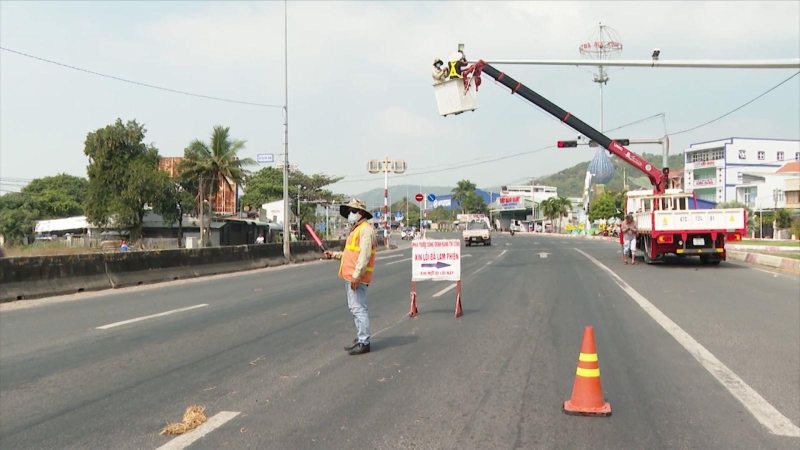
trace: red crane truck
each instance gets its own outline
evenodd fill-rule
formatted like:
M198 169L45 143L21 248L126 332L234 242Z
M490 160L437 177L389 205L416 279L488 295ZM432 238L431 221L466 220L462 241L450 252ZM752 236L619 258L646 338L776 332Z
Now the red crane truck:
M726 259L725 242L740 241L746 233L746 210L740 208L728 209L698 210L694 193L685 193L678 189L667 189L669 167L660 170L639 156L551 102L534 91L481 60L463 70L463 79L454 78L436 86L440 112L445 115L476 109L476 95L483 72L518 95L547 112L589 139L595 142L646 175L653 186L652 190L631 191L626 194L625 212L633 216L641 233L636 245L644 254L644 261L649 264L663 259L665 254L675 254L679 256L699 256L704 264L717 264ZM443 108L438 93L457 91L462 96ZM461 111L454 110L452 105L460 105ZM695 209L690 209L691 201Z

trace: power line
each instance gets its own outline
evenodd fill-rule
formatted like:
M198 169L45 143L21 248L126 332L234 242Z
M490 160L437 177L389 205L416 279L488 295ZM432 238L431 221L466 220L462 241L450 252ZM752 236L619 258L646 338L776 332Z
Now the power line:
M776 89L798 75L800 75L799 71L788 78L761 94L747 102L736 108L718 117L700 125L694 127L670 134L670 136L674 136L698 129L705 126L717 121L739 110L750 104L774 90Z
M666 115L663 113L659 113L652 116L647 117L643 119L638 120L615 128L603 131L604 134L607 133L621 129L626 127L634 125L651 120L655 118L662 117Z
M7 48L1 46L0 49L12 53L47 63L56 65L78 71L102 77L150 88L178 94L207 99L232 103L263 107L276 108L282 108L284 106L243 101L217 97L187 92L169 88L162 87L101 73L73 66L43 58Z

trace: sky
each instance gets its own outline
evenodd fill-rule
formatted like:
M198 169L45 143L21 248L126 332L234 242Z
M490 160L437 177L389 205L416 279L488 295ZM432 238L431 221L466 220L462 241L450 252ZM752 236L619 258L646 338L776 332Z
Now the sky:
M661 59L800 59L800 2L376 2L288 2L288 74L289 158L304 172L346 176L333 190L350 195L383 186L383 176L366 173L368 159L404 159L409 169L405 176L390 176L392 184L450 185L467 178L485 188L549 174L593 158L594 148L549 149L491 162L497 158L554 145L557 140L575 139L578 134L484 76L475 112L445 117L438 116L430 75L434 57L446 58L462 42L469 59L580 59L578 49L596 30L600 22L615 29L624 44L620 59L649 59L654 48L661 49ZM80 68L181 91L249 102L282 105L284 100L284 2L25 2L0 1L0 46ZM229 126L234 137L248 142L242 156L282 152L283 132L281 109L223 102L172 93L90 75L0 50L0 193L17 190L23 181L64 172L86 177L87 159L82 150L86 134L116 121L136 119L147 128L146 142L155 144L162 156L179 156L192 139L208 140L214 125ZM665 116L613 132L611 138L654 138L696 126L730 111L793 75L797 70L760 70L612 68L605 91L604 122L606 130L663 112ZM749 106L713 124L671 138L671 152L681 152L692 143L732 137L800 139L800 75ZM508 66L499 68L591 125L599 126L599 89L589 67ZM658 153L661 147L638 145L632 151Z

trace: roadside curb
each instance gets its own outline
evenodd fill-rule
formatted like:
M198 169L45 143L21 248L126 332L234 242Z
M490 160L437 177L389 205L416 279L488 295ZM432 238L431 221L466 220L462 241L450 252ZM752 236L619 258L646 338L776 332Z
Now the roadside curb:
M763 245L749 245L727 244L731 251L764 251L778 253L800 253L800 247L775 246Z
M747 263L780 269L800 273L800 260L770 255L730 250L727 253L727 259L733 261L745 262Z

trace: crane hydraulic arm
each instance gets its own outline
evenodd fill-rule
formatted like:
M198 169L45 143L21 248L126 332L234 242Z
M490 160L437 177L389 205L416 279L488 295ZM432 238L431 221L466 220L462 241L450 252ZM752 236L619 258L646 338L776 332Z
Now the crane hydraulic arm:
M481 60L465 70L464 75L471 73L473 77L479 77L482 71L510 89L513 94L517 94L534 104L585 136L619 157L646 175L654 187L656 193L663 193L666 187L669 171L667 167L660 171L650 163L644 160L636 154L608 137L543 97L534 91Z

